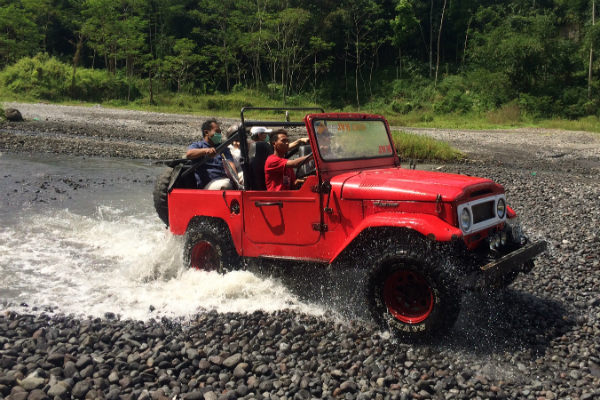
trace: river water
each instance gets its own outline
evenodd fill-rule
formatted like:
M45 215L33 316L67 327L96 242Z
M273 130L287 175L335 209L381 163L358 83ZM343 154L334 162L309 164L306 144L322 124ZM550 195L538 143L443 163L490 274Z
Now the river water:
M232 272L224 275L185 269L182 264L182 238L171 235L156 215L152 203L152 188L155 177L161 170L147 161L122 160L50 155L18 155L5 153L0 156L0 309L12 309L23 312L41 311L50 307L55 312L80 316L103 316L109 312L128 318L143 320L165 316L186 318L204 310L216 310L220 312L252 312L256 310L272 311L290 309L317 315L323 312L321 306L302 300L278 280L244 271Z

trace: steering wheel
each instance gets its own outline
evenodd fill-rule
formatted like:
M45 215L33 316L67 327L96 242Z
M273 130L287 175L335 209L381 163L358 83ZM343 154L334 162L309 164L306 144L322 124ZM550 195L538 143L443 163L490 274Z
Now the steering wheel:
M230 162L230 161L224 158L223 159L223 163L225 172L227 176L232 182L234 186L235 189L239 190L243 190L245 189L244 185L240 182L237 174Z
M314 165L314 157L312 153L311 153L308 157L301 162L296 168L296 177L297 179L301 179L310 175L314 174L316 171L316 169ZM308 163L311 161L313 161L313 165L311 169L310 167L305 173L301 173L301 169Z

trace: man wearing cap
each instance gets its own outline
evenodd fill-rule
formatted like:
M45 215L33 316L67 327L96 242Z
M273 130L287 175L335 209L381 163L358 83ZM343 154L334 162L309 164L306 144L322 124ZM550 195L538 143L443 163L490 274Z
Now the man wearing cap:
M265 127L259 126L255 126L257 127L252 127L250 132L251 134L251 139L255 142L263 142L271 143L267 138L268 134L272 133L272 129L269 129ZM302 144L307 144L309 141L308 137L300 138L289 144L288 151L293 149Z
M262 142L266 141L267 135L272 132L272 129L267 129L266 127L258 126L254 126L256 127L252 127L250 131L250 135L251 139L255 142Z
M203 140L192 143L189 147L186 153L186 158L193 160L193 163L205 157L211 157L203 165L196 169L195 174L198 188L211 190L232 189L233 187L230 180L225 173L223 162L231 162L234 169L233 160L230 150L226 148L221 154L217 154L215 147L221 143L222 136L220 127L217 121L213 119L209 119L202 124L202 128Z
M270 134L270 142L276 152L268 157L265 164L265 180L267 191L277 191L294 189L295 185L295 174L293 168L297 167L306 159L312 156L312 154L298 158L293 160L289 160L284 158L290 147L287 131L284 129L279 129Z

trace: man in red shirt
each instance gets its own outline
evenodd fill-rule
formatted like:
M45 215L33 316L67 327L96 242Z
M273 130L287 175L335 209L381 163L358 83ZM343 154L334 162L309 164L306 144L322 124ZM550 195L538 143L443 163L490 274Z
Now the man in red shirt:
M274 153L267 158L265 165L265 180L267 191L273 191L290 190L294 189L296 177L293 169L298 166L306 159L312 156L313 154L297 158L298 159L290 160L284 158L290 146L287 131L282 128L270 134L270 142L274 149Z

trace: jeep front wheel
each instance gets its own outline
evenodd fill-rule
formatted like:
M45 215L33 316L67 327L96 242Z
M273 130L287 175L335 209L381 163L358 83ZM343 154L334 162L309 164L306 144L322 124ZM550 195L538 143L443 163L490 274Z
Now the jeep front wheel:
M395 335L404 339L417 340L445 334L452 326L457 319L460 307L461 296L456 284L444 266L443 257L436 257L434 252L413 242L409 245L398 243L392 244L370 260L372 268L368 278L367 291L371 314L383 329L390 329Z
M208 271L216 271L222 274L230 270L237 269L240 263L240 259L234 247L229 231L224 223L220 223L215 221L201 221L193 224L189 227L185 235L184 254L184 265L190 268Z

